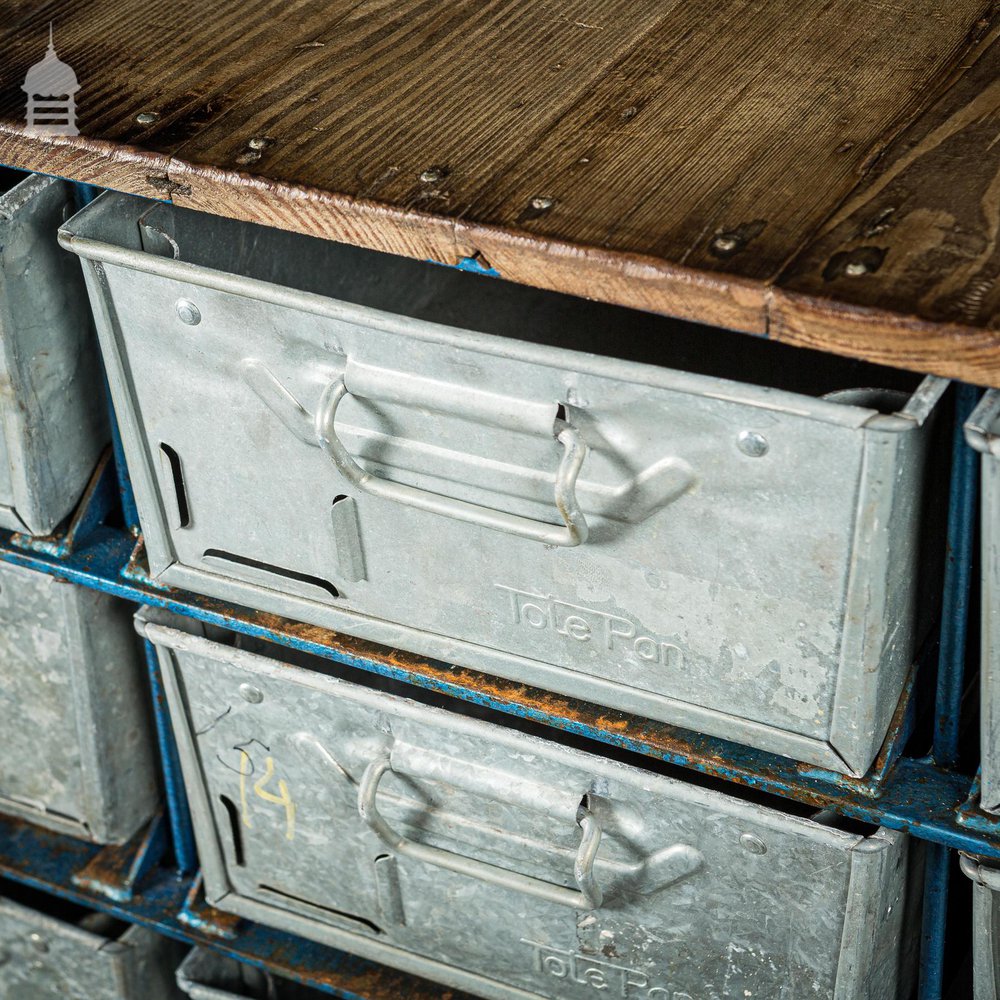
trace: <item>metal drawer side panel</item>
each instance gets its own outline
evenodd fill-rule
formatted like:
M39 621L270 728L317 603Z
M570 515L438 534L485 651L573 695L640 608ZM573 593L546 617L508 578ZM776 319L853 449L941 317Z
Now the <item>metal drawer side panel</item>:
M973 889L973 976L975 1000L1000 1000L1000 893L983 884L974 884Z
M0 527L41 535L50 534L75 506L107 440L107 415L100 368L84 284L74 259L57 244L56 232L73 211L73 186L55 178L34 174L0 197L0 372L6 388L0 399L0 417L6 461L0 471Z
M179 958L179 949L175 943L143 928L129 927L116 941L12 901L0 897L0 947L6 959L0 966L0 1000L174 1000L178 997L173 980L173 971Z
M5 738L0 754L0 800L3 810L64 833L105 843L123 843L153 814L159 799L152 742L149 699L127 604L105 594L66 583L18 566L0 566L0 679L0 710Z
M886 628L886 624L920 621L922 587L927 567L933 564L933 547L926 540L930 534L936 537L938 526L926 522L932 514L925 505L923 485L933 420L929 409L921 408L913 416L913 428L905 433L881 431L878 417L867 430L845 603L844 633L831 722L830 742L853 774L864 774L880 749L922 637L915 629Z
M169 616L143 609L138 624L158 647L210 901L221 908L488 998L584 998L597 984L617 982L628 996L709 1000L734 990L792 1000L806 981L828 1000L889 1000L895 996L901 941L913 932L901 926L907 839L894 833L865 838L669 778L224 645L170 628ZM593 873L606 901L595 909L572 889L581 802L604 828ZM387 769L370 802L402 839L387 849L358 811L374 767L384 758Z
M876 753L898 700L917 637L903 566L910 564L913 522L903 500L909 471L898 467L923 445L921 424L945 386L941 380L926 381L902 418L851 405L438 325L171 259L146 251L143 234L184 216L167 207L104 195L61 232L60 240L82 256L132 472L152 572L162 582L745 743L839 771L863 773ZM554 442L531 432L546 400L561 399L592 443L582 494L595 506L593 541L574 549L550 546L355 491L318 446L313 419L325 387L342 377L389 394L375 415L354 399L345 433L369 470L381 463L424 496L446 494L481 509L499 504L522 519L554 517L551 488ZM667 491L634 523L608 503L622 481L640 497L647 472ZM746 427L766 429L773 443L764 462L741 455L734 442ZM131 341L138 311L159 330L156 360ZM406 391L423 402L405 410L422 432L385 431L383 418L396 420ZM191 294L200 299L200 321L191 327L178 317L177 303ZM450 412L472 398L494 415L485 424ZM430 426L426 404L436 384L445 415ZM192 394L213 420L192 425ZM281 467L282 482L269 482L258 470ZM713 546L719 564L714 574L704 561ZM203 221L206 245L213 247L211 221Z
M984 396L966 423L965 431L967 443L981 453L981 727L981 807L988 811L1000 811L1000 391L990 390Z

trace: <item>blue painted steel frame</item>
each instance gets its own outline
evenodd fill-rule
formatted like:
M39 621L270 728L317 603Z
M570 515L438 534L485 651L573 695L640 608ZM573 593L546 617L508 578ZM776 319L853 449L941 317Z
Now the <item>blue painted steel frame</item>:
M958 811L970 794L971 779L924 760L897 758L908 733L909 713L898 713L890 743L874 773L865 779L854 779L718 739L513 684L447 664L424 659L218 601L156 585L143 574L135 540L126 531L99 524L67 554L57 555L51 546L39 546L0 530L0 558L138 603L146 603L336 661L359 670L379 674L572 733L591 740L792 799L834 809L844 815L906 831L933 842L1000 861L1000 821L983 817L976 830L958 822Z
M947 529L947 540L932 756L935 765L950 768L957 763L967 647L969 605L977 508L978 456L965 442L963 427L982 393L972 386L958 385L956 389ZM934 844L928 848L925 864L921 959L918 1000L941 1000L944 983L944 964L950 876L953 860L946 846Z
M1000 822L978 810L976 785L952 770L956 762L965 655L975 509L977 463L962 437L961 426L979 393L970 386L956 388L956 424L949 509L948 544L932 758L899 757L912 720L905 712L894 722L894 734L878 766L866 780L852 779L715 739L495 681L465 670L372 647L282 620L158 586L144 576L133 551L138 520L119 435L112 419L114 456L127 532L100 524L104 510L79 513L66 540L31 541L0 532L0 558L135 601L153 604L203 620L567 731L603 743L895 829L905 830L932 843L927 854L919 1000L941 1000L944 936L951 848L1000 861ZM163 763L175 860L182 875L193 871L195 860L190 820L161 689L158 663L146 644ZM198 933L172 916L184 908L166 904L161 883L147 888L128 911L104 905L126 919L152 925L172 936L197 941ZM316 947L275 931L251 929L260 939L255 953L230 951L238 957L273 969L275 943L300 953L289 969L302 972L302 952ZM41 877L36 868L40 849L36 844L30 863L6 868L8 875L58 894L80 899L79 881ZM489 267L470 258L460 268L495 275ZM80 204L90 201L95 190L79 184ZM359 994L325 988L339 996L361 998ZM90 493L106 502L106 490L94 488ZM54 847L46 863L52 867L60 849ZM343 955L337 961L360 962Z

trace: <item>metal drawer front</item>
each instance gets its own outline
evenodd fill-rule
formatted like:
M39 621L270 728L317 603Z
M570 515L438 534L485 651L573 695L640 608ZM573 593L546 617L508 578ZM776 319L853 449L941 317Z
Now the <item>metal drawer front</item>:
M966 423L965 432L968 443L981 452L981 584L982 588L981 605L981 807L989 811L1000 811L1000 532L1000 396L1000 392L993 390L986 393Z
M191 950L178 969L177 982L182 992L192 1000L293 1000L322 1000L327 994L275 976L226 956L199 947Z
M843 771L865 772L882 742L914 654L920 484L928 416L945 383L929 379L895 417L874 409L432 324L161 257L197 245L222 268L237 251L217 234L210 218L111 195L81 214L60 238L84 257L137 493L151 569L161 581L618 708L695 728ZM257 228L237 236L256 262L294 257L303 272L333 275L345 291L369 278L335 246L287 245L288 235ZM383 297L390 308L427 298L426 288L388 285ZM541 335L528 321L516 336Z
M35 174L0 195L0 378L6 389L0 396L0 527L40 535L50 534L75 506L107 440L106 404L84 284L72 257L58 246L55 232L73 211L72 185L56 179Z
M0 897L0 1000L181 1000L173 982L178 950L177 945L147 929L133 926L120 933L115 921L96 913L89 913L77 923L68 922Z
M0 764L0 810L65 833L101 842L124 842L153 813L158 800L148 703L143 669L127 605L107 595L59 581L50 576L7 564L0 566Z
M897 997L901 953L914 939L905 921L908 838L883 830L867 838L507 729L430 707L179 630L164 613L142 609L138 625L158 648L187 784L209 899L216 906L485 997L583 999L603 990L614 996L677 1000L759 997L781 1000Z

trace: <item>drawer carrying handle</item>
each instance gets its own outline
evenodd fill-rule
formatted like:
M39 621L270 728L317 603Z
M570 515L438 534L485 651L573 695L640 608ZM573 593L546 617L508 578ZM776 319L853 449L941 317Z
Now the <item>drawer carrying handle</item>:
M323 392L316 414L316 432L322 446L342 475L358 488L371 495L388 499L427 511L554 545L570 547L584 544L588 535L588 526L575 494L577 479L588 450L574 427L564 423L556 436L564 450L557 472L555 486L555 505L565 525L560 526L505 512L434 493L382 478L361 468L337 436L334 424L337 408L349 391L344 377L340 376L329 384Z
M477 860L413 841L394 831L378 812L376 802L379 783L386 772L393 769L389 757L383 757L368 764L359 786L358 807L362 819L384 844L398 854L494 885L518 891L543 900L584 910L598 909L602 904L603 894L594 877L593 867L602 837L602 827L589 809L581 804L576 819L582 834L574 866L574 878L579 891L574 890Z

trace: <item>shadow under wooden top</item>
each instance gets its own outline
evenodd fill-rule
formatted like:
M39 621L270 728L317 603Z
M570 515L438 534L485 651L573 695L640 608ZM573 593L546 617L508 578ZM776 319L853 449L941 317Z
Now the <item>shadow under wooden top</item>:
M452 263L473 256L508 279L661 312L889 364L1000 386L1000 5L977 0L879 0L863 5L837 0L465 0L78 0L0 0L0 162L391 252ZM51 20L59 55L79 77L77 138L26 135L24 73L43 56Z

